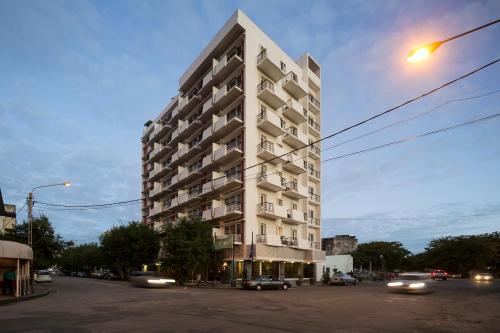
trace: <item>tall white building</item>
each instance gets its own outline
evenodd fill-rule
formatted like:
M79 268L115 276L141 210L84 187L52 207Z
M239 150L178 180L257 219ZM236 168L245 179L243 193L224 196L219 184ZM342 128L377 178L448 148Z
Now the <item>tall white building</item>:
M245 271L255 274L270 274L282 277L320 277L325 254L321 249L320 184L320 144L304 147L320 138L320 114L321 70L319 65L307 52L295 61L283 51L239 9L230 18L186 71L179 80L179 94L175 96L155 120L146 122L143 135L143 221L159 229L166 221L174 221L182 217L197 216L212 224L217 238L234 235L235 274L237 278ZM250 259L250 249L253 242L255 251L252 265ZM232 260L232 252L225 251L225 260Z

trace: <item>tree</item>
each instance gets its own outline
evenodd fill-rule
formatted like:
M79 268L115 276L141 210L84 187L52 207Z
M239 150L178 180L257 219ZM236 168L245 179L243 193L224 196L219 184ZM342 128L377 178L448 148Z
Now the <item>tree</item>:
M160 247L160 238L158 233L143 223L131 221L127 226L114 227L102 234L100 238L104 263L111 268L115 268L123 280L129 271L140 269L141 265L153 263L157 260L158 254Z
M425 254L425 262L429 267L436 268L440 268L465 275L472 270L483 270L489 267L496 267L498 264L498 252L500 240L499 232L491 234L453 237L445 237L432 240L426 249Z
M49 220L46 216L42 215L33 219L33 232L32 230L33 239L34 269L45 269L55 264L58 256L60 255L63 248L63 239L57 234L55 234L54 230ZM9 240L27 244L28 236L28 224L26 221L21 224L17 225L14 230L0 237L5 240Z
M359 244L357 249L353 254L355 268L360 266L360 265L366 268L370 266L370 260L372 263L372 268L380 270L384 268L389 271L398 269L399 270L406 268L411 252L404 248L401 242L389 242L378 241L374 242Z
M177 279L182 282L186 281L188 276L200 273L209 265L214 264L214 258L212 232L212 226L200 219L182 219L174 224L170 223L166 224L164 231L162 242L164 246L165 263L170 268Z
M66 271L83 271L88 272L103 266L103 261L102 250L100 246L96 243L86 243L77 246L71 245L65 247L58 261L59 266Z

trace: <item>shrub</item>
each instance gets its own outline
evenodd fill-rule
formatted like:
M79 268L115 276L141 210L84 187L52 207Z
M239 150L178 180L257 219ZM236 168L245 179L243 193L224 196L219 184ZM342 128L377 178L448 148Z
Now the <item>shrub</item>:
M325 285L330 283L330 277L328 272L324 272L326 273L323 273L322 278L321 280L324 285L325 283Z

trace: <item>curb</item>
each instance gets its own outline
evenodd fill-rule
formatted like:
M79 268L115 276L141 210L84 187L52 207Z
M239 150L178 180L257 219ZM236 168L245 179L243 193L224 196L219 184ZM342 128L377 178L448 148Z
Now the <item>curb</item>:
M12 299L4 300L0 301L0 306L20 302L27 301L45 296L49 294L50 292L48 291L44 291L46 292L37 293L26 295L17 299Z

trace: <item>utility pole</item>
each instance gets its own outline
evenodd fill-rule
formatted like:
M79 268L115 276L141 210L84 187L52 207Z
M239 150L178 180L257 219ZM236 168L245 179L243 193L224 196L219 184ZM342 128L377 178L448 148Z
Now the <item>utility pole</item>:
M27 200L28 221L28 244L32 249L33 243L33 239L32 235L33 227L33 218L32 214L33 202L33 196L32 192L29 192Z

